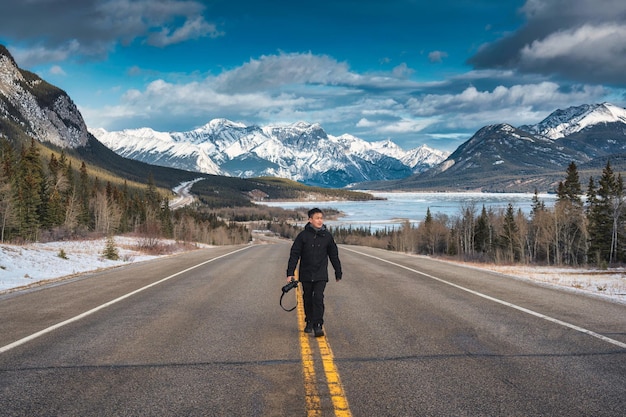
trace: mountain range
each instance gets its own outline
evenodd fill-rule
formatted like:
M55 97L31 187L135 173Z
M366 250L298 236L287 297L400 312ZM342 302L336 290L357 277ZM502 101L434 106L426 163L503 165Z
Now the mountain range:
M90 129L91 133L108 147L123 156L153 164L178 167L186 170L241 177L275 176L293 179L307 184L328 187L355 186L361 188L438 188L472 190L509 191L553 190L571 161L583 166L599 158L615 157L626 152L626 110L609 103L583 105L555 111L539 123L517 127L507 124L498 124L484 127L451 154L424 146L406 152L391 141L367 142L348 134L336 137L326 133L320 125L301 122L286 126L248 126L223 119L215 119L199 129L188 132L158 132L148 128L109 132L102 129Z
M19 68L7 50L0 44L0 136L12 143L25 143L34 139L55 149L65 149L87 162L131 180L146 180L149 172L159 185L172 187L178 183L200 177L227 178L269 176L291 178L306 184L333 187L351 186L363 189L414 189L505 191L554 191L570 162L577 163L583 185L590 176L599 177L608 159L616 172L626 171L626 109L608 103L590 104L557 110L535 125L514 126L507 124L486 125L450 154L423 146L406 152L391 141L368 142L347 134L336 136L328 135L319 124L301 122L290 125L248 126L223 119L216 119L195 130L187 132L157 132L149 128L110 132L99 129L88 129L77 107L66 93L32 73Z
M616 172L626 169L626 109L607 103L600 103L572 107L556 110L538 124L515 127L508 124L499 124L483 127L468 140L460 146L445 160L430 170L398 181L370 184L368 188L431 188L504 192L509 191L555 191L559 181L563 180L566 168L572 162L576 163L582 184L586 186L590 175L598 179L608 160Z
M405 151L390 140L369 142L347 134L336 137L328 134L319 124L300 122L289 125L249 126L224 119L215 119L200 128L186 132L159 132L146 128L109 132L103 129L90 129L91 133L101 142L120 155L152 164L175 167L191 171L246 178L267 176L287 178L311 185L339 188L351 184L367 181L400 179L430 169L445 159L450 154L424 146Z

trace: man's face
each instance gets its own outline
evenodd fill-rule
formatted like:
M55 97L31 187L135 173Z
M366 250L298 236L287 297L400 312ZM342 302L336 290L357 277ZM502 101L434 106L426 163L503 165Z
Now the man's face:
M309 218L309 222L316 228L321 228L323 224L324 220L323 214L321 213L314 213L312 217Z

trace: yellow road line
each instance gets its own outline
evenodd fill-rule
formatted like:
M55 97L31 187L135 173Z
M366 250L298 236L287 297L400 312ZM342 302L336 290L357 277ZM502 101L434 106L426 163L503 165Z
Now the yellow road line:
M334 358L328 342L326 336L314 338L317 340L322 360L323 367L335 414L336 417L352 417L339 375L334 363ZM304 382L307 417L322 417L322 412L321 400L317 385L313 354L309 340L309 335L300 331L300 341ZM305 316L300 287L297 287L296 298L297 296L297 307L298 325L305 323Z
M305 398L307 417L318 417L322 416L321 403L320 397L317 388L316 380L313 357L308 335L300 330L300 340L302 363L304 380ZM301 300L301 294L300 289L298 286L296 294L297 300L298 326L305 321L304 309Z
M327 336L315 338L317 339L322 359L323 366L336 417L352 417L339 375L334 363L334 357L326 337Z

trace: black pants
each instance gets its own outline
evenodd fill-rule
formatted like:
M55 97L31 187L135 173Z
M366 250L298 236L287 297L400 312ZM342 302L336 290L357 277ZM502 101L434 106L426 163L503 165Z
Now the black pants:
M324 306L324 292L327 282L325 281L306 281L301 282L303 291L303 301L306 321L314 324L323 324Z

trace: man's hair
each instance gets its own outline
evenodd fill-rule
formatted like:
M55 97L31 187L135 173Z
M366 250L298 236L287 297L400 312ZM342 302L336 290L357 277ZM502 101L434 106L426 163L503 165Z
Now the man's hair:
M323 216L323 211L321 209L317 208L313 208L308 211L308 217L311 218L317 213L321 213Z

